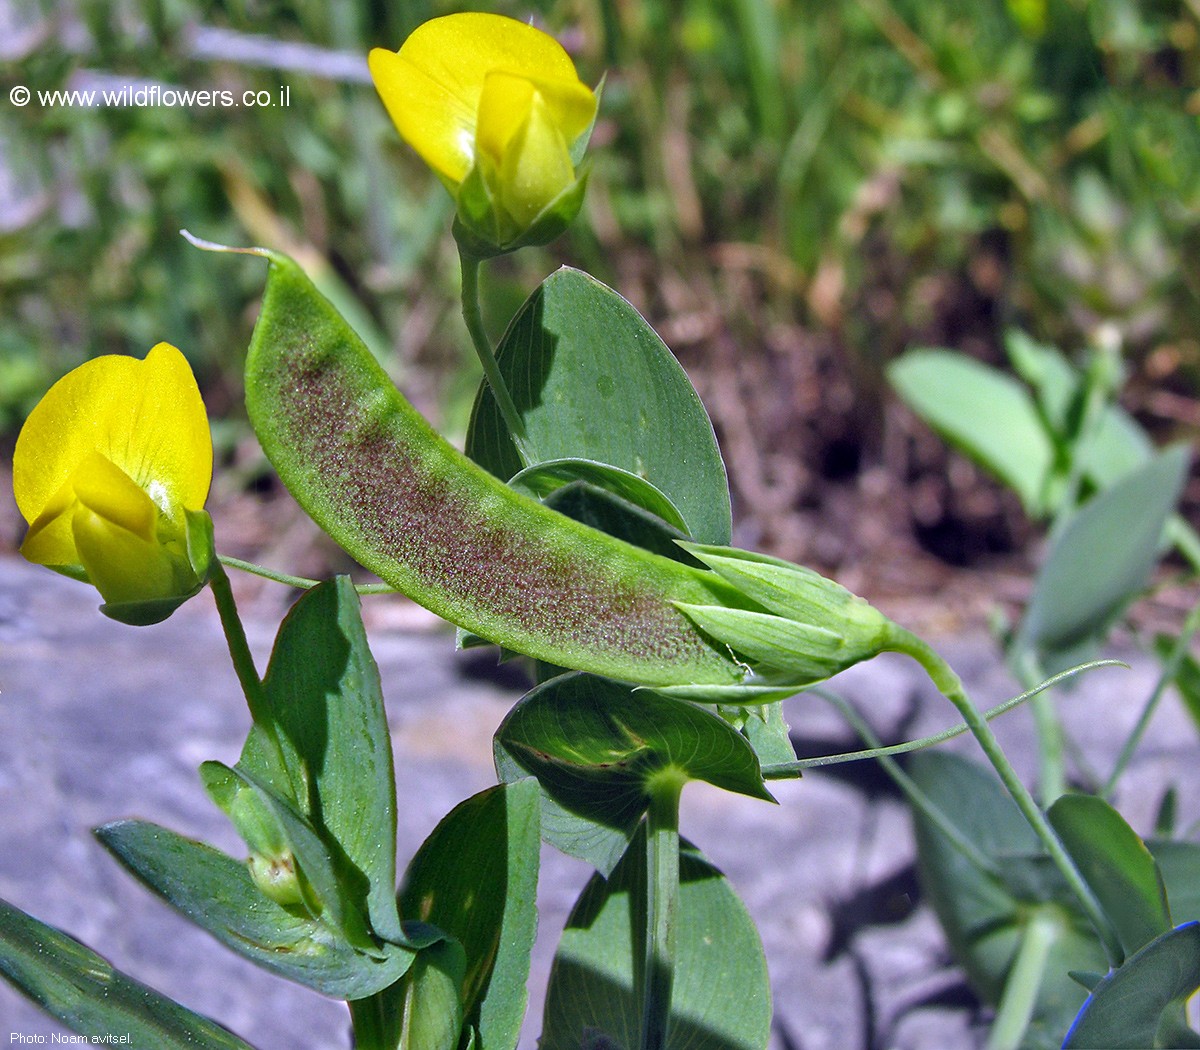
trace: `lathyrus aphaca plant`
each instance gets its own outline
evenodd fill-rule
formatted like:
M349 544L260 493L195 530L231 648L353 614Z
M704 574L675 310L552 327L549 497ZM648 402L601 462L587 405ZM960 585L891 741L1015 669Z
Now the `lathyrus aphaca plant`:
M265 452L298 503L366 569L459 627L462 644L495 643L530 660L536 680L494 735L498 784L453 809L419 850L396 889L397 800L381 685L349 579L317 583L225 559L196 560L185 589L210 581L253 724L237 764L204 763L203 785L248 844L245 864L158 826L123 820L97 830L101 842L141 881L236 952L289 979L348 1002L358 1050L513 1050L521 1030L534 932L539 846L544 838L596 867L563 934L547 993L541 1046L764 1050L771 1028L771 989L757 931L729 883L679 832L679 793L694 779L770 802L768 779L800 775L780 701L886 649L913 655L961 711L1087 918L1119 952L1112 922L1069 850L1015 775L955 675L928 645L837 584L805 568L731 547L730 490L712 426L687 377L654 332L626 300L582 272L564 267L536 288L494 352L480 321L476 275L484 257L548 239L578 212L584 190L577 157L597 107L564 51L541 32L499 16L473 14L442 17L417 30L398 52L374 51L371 73L400 130L455 194L466 325L485 368L463 455L440 437L395 388L360 339L293 261L271 250L241 249L268 260L267 291L245 364L247 412ZM151 592L101 589L108 603L179 596L158 563L175 532L150 529L139 489L168 524L202 497L105 445L108 467L86 450L20 497L33 525L25 553L38 552L37 530L92 529L88 513L139 538L85 551L64 541L42 560L99 583L117 571ZM137 1032L136 1046L244 1047L237 1038L117 973L83 947L10 907L0 917L0 970L84 1035ZM255 670L224 568L226 562L309 589L281 625L265 676ZM33 427L43 445L80 418L76 410Z

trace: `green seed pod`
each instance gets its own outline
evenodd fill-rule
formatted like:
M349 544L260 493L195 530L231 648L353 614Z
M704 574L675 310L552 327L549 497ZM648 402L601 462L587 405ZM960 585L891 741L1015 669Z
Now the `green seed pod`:
M245 382L248 411L263 448L288 489L316 522L365 567L438 615L485 638L547 662L641 684L738 685L748 672L724 645L713 645L674 604L755 607L716 574L650 553L578 523L510 489L445 442L396 389L369 351L290 258L258 251L271 262L265 298L248 355Z

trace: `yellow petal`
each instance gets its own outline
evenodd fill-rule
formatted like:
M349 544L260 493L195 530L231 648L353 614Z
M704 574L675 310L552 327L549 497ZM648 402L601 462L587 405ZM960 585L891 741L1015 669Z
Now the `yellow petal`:
M18 438L13 461L14 490L19 510L30 524L40 521L83 463L95 452L120 469L164 511L173 506L200 510L207 496L212 470L212 446L205 411L195 380L183 354L165 342L153 348L144 361L122 356L104 356L85 363L57 382L33 410Z
M115 526L125 530L148 542L155 540L160 512L146 493L127 475L103 456L93 452L78 468L72 478L72 483L78 503Z
M71 519L75 504L75 496L73 488L68 480L45 506L41 514L30 523L30 528L20 549L21 554L30 562L61 569L70 568L72 575L82 575L83 571L73 538Z
M530 78L496 70L485 76L483 89L479 100L476 142L480 157L497 169L501 167L514 140L528 122L536 90Z
M547 120L556 127L569 147L590 127L596 115L598 100L593 91L576 78L570 80L533 77L532 81L546 108Z
M463 181L474 162L475 104L464 100L399 54L381 49L373 49L369 56L369 68L378 93L399 133L433 170L456 185Z
M75 544L73 519L81 504L99 516L149 542L155 540L160 512L145 492L122 471L98 453L90 452L32 524L20 551L27 560L44 565L77 569L83 564Z
M534 91L526 120L510 144L500 169L499 196L502 206L522 229L528 227L551 202L574 182L574 173L566 143L558 129L549 118L548 108L539 92Z
M72 528L76 547L89 579L108 604L150 601L186 593L190 588L188 581L180 579L190 571L188 565L155 540L148 541L78 502L72 517Z
M571 58L553 38L531 26L503 16L476 12L450 15L428 21L414 31L396 54L380 49L373 50L368 60L376 87L400 133L433 169L455 184L463 181L475 161L476 121L486 76L495 70L556 86L550 93L553 117L568 142L572 142L589 126L597 104L591 91L579 81Z

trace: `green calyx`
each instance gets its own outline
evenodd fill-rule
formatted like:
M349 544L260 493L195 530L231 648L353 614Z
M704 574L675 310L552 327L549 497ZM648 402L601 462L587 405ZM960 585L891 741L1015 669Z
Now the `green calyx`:
M805 567L755 553L724 547L683 542L679 544L736 590L754 608L675 603L699 629L735 653L749 673L747 679L737 686L705 691L687 687L662 690L677 696L725 703L773 700L820 682L891 647L896 628L883 614L842 586Z
M453 234L463 253L477 259L485 259L515 251L522 247L548 244L563 233L580 212L586 191L589 169L586 164L574 181L547 205L529 225L520 224L510 217L495 199L478 166L474 167L455 193L456 207Z

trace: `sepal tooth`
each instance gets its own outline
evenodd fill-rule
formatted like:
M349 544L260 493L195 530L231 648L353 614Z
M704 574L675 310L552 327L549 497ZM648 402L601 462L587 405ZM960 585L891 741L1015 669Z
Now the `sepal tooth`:
M700 629L747 660L754 669L764 666L786 673L790 681L821 681L842 669L846 654L845 641L831 629L798 622L773 614L686 603L674 603Z
M883 617L862 599L840 585L808 568L764 555L730 548L679 541L681 546L749 598L773 612L801 622L820 624L832 617L850 615L857 620L876 622Z

